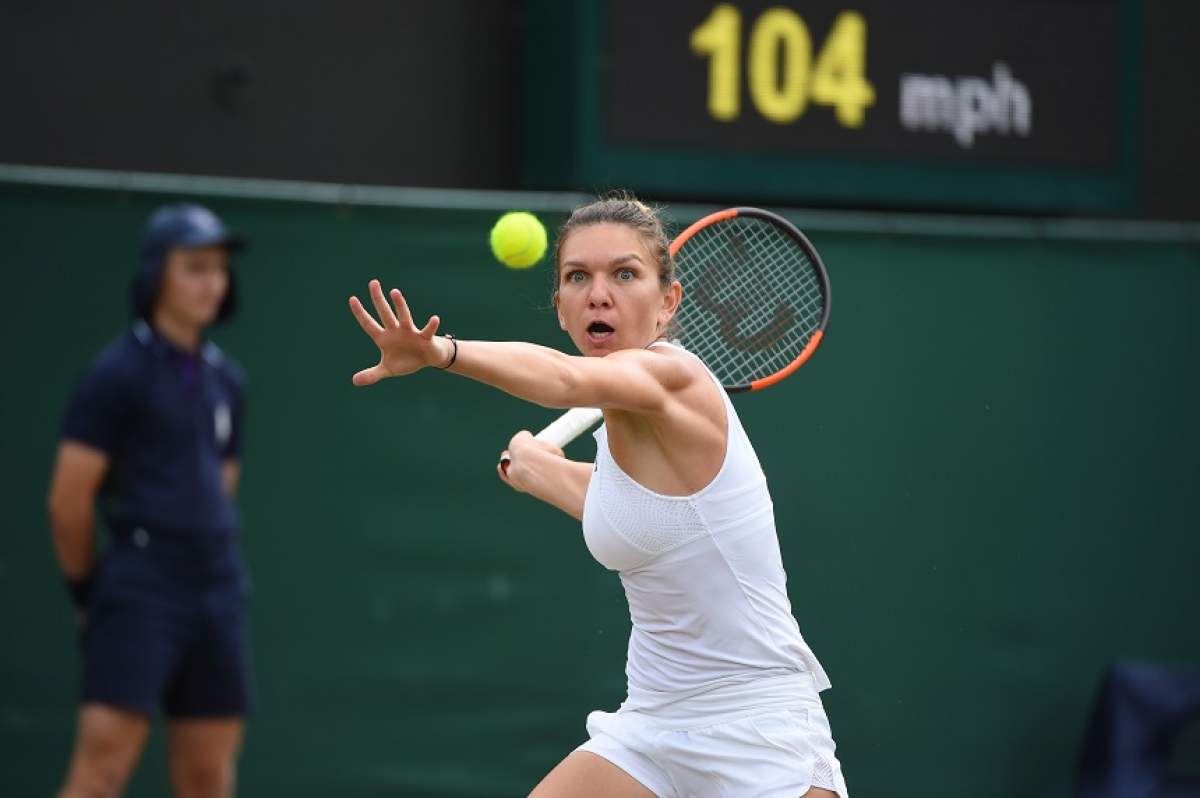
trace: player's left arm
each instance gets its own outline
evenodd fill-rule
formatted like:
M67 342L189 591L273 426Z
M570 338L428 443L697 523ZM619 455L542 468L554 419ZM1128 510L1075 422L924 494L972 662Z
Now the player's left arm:
M423 328L417 328L402 293L394 289L388 293L393 304L389 305L378 280L372 280L368 289L381 322L371 317L357 297L350 298L350 308L360 325L380 349L381 359L377 365L354 374L354 385L367 386L387 377L406 375L429 366L437 366L495 387L513 396L550 408L594 407L653 414L666 410L672 394L685 389L695 377L695 371L679 357L649 350L622 350L601 358L572 356L547 347L525 342L455 341L435 335L441 320L433 315Z
M616 351L603 357L572 356L547 347L521 342L459 341L459 355L449 370L495 387L517 397L551 408L592 407L650 414L663 412L672 394L687 388L696 374L679 356L651 350L632 349Z

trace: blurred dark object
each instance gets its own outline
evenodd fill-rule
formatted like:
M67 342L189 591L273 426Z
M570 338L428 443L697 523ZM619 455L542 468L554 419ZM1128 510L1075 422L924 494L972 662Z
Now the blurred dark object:
M515 0L445 0L435 3L400 4L377 1L355 5L309 2L279 4L256 0L219 0L179 7L144 0L102 5L71 0L61 5L0 3L0 90L7 111L0 133L0 163L244 177L432 187L509 188L513 183L513 33Z
M227 113L237 113L240 109L245 90L251 81L251 74L249 69L244 63L229 63L214 71L210 84L210 96L215 107Z
M1151 218L1200 219L1200 193L1195 190L1200 181L1200 160L1192 155L1200 128L1200 106L1184 88L1187 75L1195 75L1200 64L1200 54L1194 46L1194 33L1200 26L1200 4L1189 2L1147 2L1143 4L1145 19L1141 45L1145 60L1140 77L1143 89L1142 147L1145 154L1144 170L1141 179L1141 204L1144 215Z
M1200 725L1200 670L1131 662L1118 662L1109 669L1098 693L1090 720L1079 772L1077 798L1200 798L1200 762L1187 762L1178 744L1193 736L1186 734L1190 727Z

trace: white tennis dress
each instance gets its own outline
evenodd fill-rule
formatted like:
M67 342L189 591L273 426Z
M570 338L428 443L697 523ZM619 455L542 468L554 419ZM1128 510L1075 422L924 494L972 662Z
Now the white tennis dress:
M628 696L616 713L592 712L587 719L590 740L580 747L612 761L661 798L797 798L814 785L848 796L818 692L831 686L826 674L801 635L788 600L771 499L760 463L727 395L713 376L724 400L727 423L727 451L718 475L704 488L690 496L667 496L650 491L625 474L611 455L604 425L596 431L596 466L586 494L582 529L589 550L602 565L618 572L628 600L632 624L627 663Z

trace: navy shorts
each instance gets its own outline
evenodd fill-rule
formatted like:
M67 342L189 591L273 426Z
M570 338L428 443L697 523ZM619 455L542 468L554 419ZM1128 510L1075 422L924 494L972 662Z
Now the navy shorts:
M83 660L83 701L136 710L151 715L159 708L171 718L245 717L252 707L253 695L246 608L250 589L235 537L212 538L158 533L148 526L117 535L100 562L82 636Z

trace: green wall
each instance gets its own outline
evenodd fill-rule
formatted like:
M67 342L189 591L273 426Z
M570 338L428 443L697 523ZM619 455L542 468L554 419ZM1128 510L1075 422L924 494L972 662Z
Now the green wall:
M836 686L824 695L854 796L1067 796L1092 694L1107 662L1123 657L1194 663L1199 660L1196 515L1200 390L1200 246L1184 244L836 231L807 226L831 270L836 299L830 335L814 361L780 388L736 400L771 482L796 615ZM500 796L523 794L584 736L584 715L621 700L628 617L617 579L590 560L575 522L500 485L492 465L512 430L540 427L552 414L459 378L434 372L360 391L348 379L374 355L344 305L374 275L403 288L418 314L440 313L445 329L465 338L525 339L567 347L548 309L548 271L510 272L490 261L485 234L496 212L346 206L224 198L208 202L254 241L238 265L244 315L215 336L250 372L250 420L241 503L255 588L253 616L260 708L252 720L240 775L243 795ZM132 256L144 217L164 195L0 186L0 255L8 302L0 319L6 363L0 402L6 519L0 545L0 747L7 793L50 795L68 756L79 666L71 617L54 565L42 506L64 397L98 347L123 329ZM130 794L163 795L162 744L157 737ZM591 457L587 438L569 453Z

